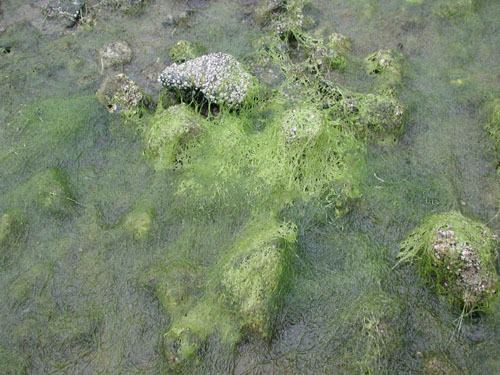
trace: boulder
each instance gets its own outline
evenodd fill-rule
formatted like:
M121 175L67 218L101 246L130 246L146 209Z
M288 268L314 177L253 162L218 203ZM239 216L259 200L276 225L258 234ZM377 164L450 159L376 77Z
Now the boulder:
M151 157L157 170L171 167L176 160L177 155L192 140L201 133L203 127L204 119L185 104L180 104L170 107L167 110L159 109L153 118L150 128L146 132L145 136L146 144L146 154Z
M71 27L75 25L78 20L81 16L81 13L85 5L85 0L50 0L47 5L42 8L43 15L49 19L59 21L64 27Z
M230 55L223 53L212 53L185 62L180 64L175 63L167 67L160 75L159 80L165 87L172 90L176 90L188 93L194 96L198 93L202 94L207 102L231 107L236 107L244 103L249 96L256 83L255 79L251 76L235 58Z
M118 74L106 78L101 85L96 95L100 103L104 105L108 110L108 111L113 113L118 112L128 115L138 114L143 110L153 107L153 102L149 95L145 94L143 90L133 81L128 78L125 74Z
M117 41L104 46L99 52L99 56L102 69L113 67L121 66L127 64L132 60L133 54L131 49L129 45L125 42L121 41Z
M402 244L398 262L415 262L423 278L429 283L434 284L437 292L448 297L452 303L458 305L468 313L473 311L486 309L491 298L495 295L499 279L495 269L497 238L490 229L483 224L467 218L457 212L451 212L429 216L418 228L414 230Z

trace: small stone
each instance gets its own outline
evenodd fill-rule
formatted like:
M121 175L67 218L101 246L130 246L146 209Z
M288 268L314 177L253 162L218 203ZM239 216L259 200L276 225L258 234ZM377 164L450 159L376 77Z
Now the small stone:
M126 42L118 41L109 44L103 47L99 52L100 61L103 69L127 64L132 60L133 54L131 48Z

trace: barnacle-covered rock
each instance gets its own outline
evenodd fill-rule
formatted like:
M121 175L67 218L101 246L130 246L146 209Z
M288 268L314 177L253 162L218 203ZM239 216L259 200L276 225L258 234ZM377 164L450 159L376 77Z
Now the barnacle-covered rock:
M255 80L233 56L223 53L213 53L196 58L180 64L175 63L167 67L160 75L159 80L166 88L179 90L194 93L201 92L208 102L233 107L240 105L246 100L248 94L254 89L256 84Z
M254 233L254 228L249 228L249 233L238 242L232 251L232 256L224 266L221 280L222 292L223 297L240 317L242 326L266 339L270 338L272 334L274 319L281 305L283 297L287 290L289 279L291 275L291 260L295 251L296 229L293 225L278 225L273 222L266 228L262 228Z
M371 54L365 58L366 69L368 74L378 77L377 80L381 89L394 89L400 85L402 77L402 69L401 56L393 51L391 50L380 50Z
M343 100L344 111L351 119L357 132L366 136L379 138L394 137L398 136L403 129L405 116L405 108L392 94L367 94L365 95L354 95Z
M70 212L75 203L75 201L70 190L67 176L65 172L58 168L50 168L35 175L28 183L28 187L34 195L33 198L37 206L42 210L57 216L67 216Z
M168 108L167 110L159 109L153 118L151 127L146 131L146 154L152 158L156 169L164 169L170 167L175 160L179 152L194 138L201 133L204 120L188 106L183 104L179 104Z
M136 114L140 112L144 109L152 107L153 103L149 95L145 94L143 90L133 81L128 78L125 74L119 74L108 77L104 80L96 94L99 101L107 108L109 112L121 112L128 115Z
M173 62L178 63L182 63L186 61L191 60L200 56L204 54L206 51L204 47L201 44L184 40L180 40L173 45L169 50L169 55Z
M297 107L288 112L284 118L282 124L282 128L286 138L286 141L290 143L296 143L311 142L317 137L321 130L325 120L323 113L316 108L313 104L306 104Z
M100 62L103 69L111 67L123 65L129 63L132 59L133 55L132 51L130 47L126 42L121 41L117 41L104 46L99 52Z
M42 13L49 19L53 19L57 20L67 27L71 27L75 25L75 24L81 16L82 9L85 5L85 0L50 0L46 6L42 8Z
M424 223L411 233L402 244L399 256L400 262L409 261L414 261L417 265L421 274L427 282L435 284L438 293L448 296L452 302L461 306L468 312L487 307L489 301L496 292L496 288L498 284L498 276L495 269L496 249L497 240L491 230L483 224L469 219L456 212L430 216Z

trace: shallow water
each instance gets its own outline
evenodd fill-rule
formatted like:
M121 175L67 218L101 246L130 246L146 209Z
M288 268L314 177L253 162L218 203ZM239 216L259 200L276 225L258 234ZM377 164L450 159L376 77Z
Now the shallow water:
M157 264L169 265L186 258L197 267L195 283L203 282L204 274L216 261L219 250L230 244L252 211L252 201L223 206L206 217L176 194L180 176L174 172L155 172L143 156L143 144L136 132L100 106L94 95L104 76L96 54L101 45L124 38L134 50L134 61L122 69L155 96L159 88L154 79L168 60L167 47L180 38L201 41L209 51L226 51L245 61L253 56L253 41L262 33L251 19L251 1L194 1L195 10L184 26L162 26L168 14L185 11L191 2L153 1L141 16L128 16L102 10L94 24L61 31L39 15L38 2L12 1L1 2L0 45L11 52L0 54L0 212L13 208L22 210L29 219L22 237L2 255L0 267L0 358L11 368L25 368L27 373L159 373L167 371L158 343L172 319L147 287L149 273ZM212 337L201 362L192 365L190 373L424 373L429 359L438 358L454 373L500 373L500 302L497 297L490 313L464 321L460 332L456 332L458 314L421 282L410 267L392 269L401 239L428 214L453 209L486 222L499 234L498 210L500 191L491 142L482 128L481 108L499 94L498 78L500 2L480 0L474 10L448 20L435 13L440 1L316 1L305 9L317 22L315 28L341 32L353 39L353 55L345 73L335 77L344 86L365 92L373 84L362 68L361 58L380 48L400 49L407 61L401 97L410 114L403 138L391 146L369 146L362 186L362 197L346 217L317 219L316 207L295 205L282 215L294 218L299 229L299 253L290 293L278 318L276 337L268 344L249 336L234 351L216 336ZM59 217L39 211L32 202L33 188L29 183L38 172L55 166L66 170L75 202L69 216ZM153 233L146 241L134 241L120 224L125 214L144 202L154 205Z

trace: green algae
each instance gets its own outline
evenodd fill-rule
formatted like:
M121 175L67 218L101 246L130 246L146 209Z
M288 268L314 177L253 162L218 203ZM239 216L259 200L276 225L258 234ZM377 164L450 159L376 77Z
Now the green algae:
M176 160L181 157L180 154L189 144L196 137L203 131L204 121L202 117L186 105L180 103L165 110L160 108L151 120L151 124L145 134L146 154L152 158L156 169L160 169L171 168Z
M10 77L0 83L7 93L0 116L12 124L7 132L2 127L1 192L15 191L35 174L47 168L61 167L67 172L79 204L75 213L62 221L35 209L29 211L29 227L0 280L4 287L26 278L17 304L5 297L9 288L1 288L2 346L10 349L8 357L33 372L93 372L166 373L162 336L171 327L196 326L202 340L191 338L197 349L185 369L189 373L274 372L305 373L418 373L424 371L429 357L438 356L456 372L498 373L498 303L492 302L490 316L480 316L463 322L460 336L454 333L456 316L412 273L399 269L391 271L399 241L428 214L460 208L497 227L494 186L491 181L491 157L483 155L484 135L474 113L476 105L497 92L490 61L495 61L492 21L496 7L487 4L481 13L458 17L460 28L433 17L433 2L407 7L400 1L369 2L317 1L303 13L308 17L319 7L315 21L351 37L353 48L343 72L333 69L319 74L361 96L371 93L379 76L366 76L363 58L374 50L403 47L410 66L396 99L408 109L409 120L399 141L387 147L375 145L352 155L351 172L359 176L352 185L357 190L348 215L338 218L315 193L296 193L302 177L300 148L288 143L272 152L286 151L286 157L299 160L296 174L281 173L293 181L281 190L282 183L249 187L274 178L286 163L277 163L274 155L264 169L264 155L270 150L262 133L275 135L269 145L283 142L282 118L296 107L301 107L303 96L328 118L324 124L353 137L349 117L338 110L323 110L316 90L306 90L311 85L289 85L289 96L238 115L223 113L224 119L208 120L210 130L195 140L196 147L181 157L183 168L153 172L143 154L144 140L117 116L109 116L92 98L100 80L92 55L99 46L127 35L137 52L137 61L124 69L128 76L141 79L141 66L168 59L166 46L173 44L176 36L204 43L210 51L228 51L244 61L254 53L250 43L258 34L242 2L216 1L189 19L194 28L160 29L162 17L181 8L180 2L153 3L134 21L134 30L123 25L123 16L103 18L86 34L79 28L62 38L70 42L66 52L56 36L49 38L26 26L5 31L0 39L14 46L9 54L0 56L3 71ZM195 322L207 322L206 316L225 316L206 295L207 275L218 267L222 249L229 249L254 210L275 210L297 223L299 255L293 259L296 271L281 310L276 317L276 335L266 344L249 334L234 344L238 324L229 323L206 334ZM153 199L156 213L153 227L144 240L136 241L120 221L145 199ZM69 135L41 131L16 132L18 109L36 121L36 106L41 107L45 126L65 117ZM142 288L147 273L148 281L166 276L172 297L159 299L164 292ZM172 322L173 300L187 313L193 307L189 320ZM13 206L10 193L0 198L1 212ZM214 147L223 167L209 148L221 139L224 147ZM300 48L286 58L303 61ZM316 141L309 144L311 154L322 147ZM237 172L229 159L234 146ZM464 79L465 85L453 86L449 80ZM254 143L240 148L248 134ZM46 140L44 147L33 147L37 139ZM40 269L27 276L35 263L41 263ZM263 144L265 150L256 159L253 155ZM202 155L208 155L207 171L203 168ZM49 101L58 102L46 116ZM337 174L332 186L343 185ZM353 144L363 147L359 134ZM3 3L4 15L13 6ZM252 171L261 173L262 179L253 178ZM32 66L38 70L23 78ZM204 151L195 151L200 140ZM23 151L23 142L34 152ZM50 334L42 332L50 324ZM83 78L90 71L93 79Z

